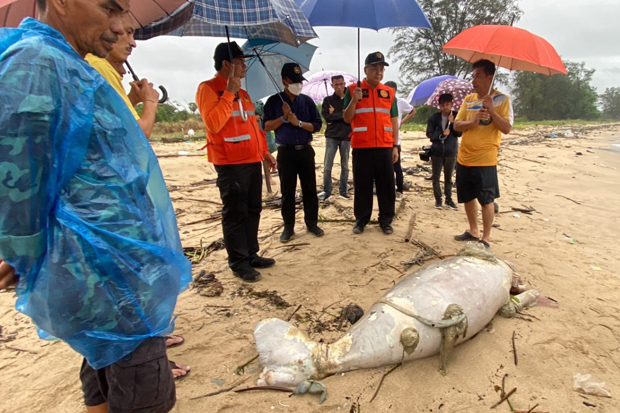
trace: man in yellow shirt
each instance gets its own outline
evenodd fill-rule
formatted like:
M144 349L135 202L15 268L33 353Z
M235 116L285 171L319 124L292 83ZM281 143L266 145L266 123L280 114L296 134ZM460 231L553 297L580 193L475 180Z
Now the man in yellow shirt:
M488 248L494 216L494 199L500 197L497 175L497 156L502 134L510 133L513 122L513 111L509 97L491 88L496 66L488 60L480 60L473 64L473 79L472 84L475 92L466 97L458 113L453 130L463 132L461 145L458 152L456 170L456 181L458 202L464 205L470 228L462 234L455 236L456 241L465 241L478 240ZM483 232L481 237L477 221L477 200L480 204L482 211Z
M91 54L86 55L86 59L90 65L94 68L108 81L124 100L146 137L150 137L156 117L159 95L152 83L149 83L146 78L139 81L130 82L131 90L129 94L126 93L121 83L122 77L126 72L124 64L136 45L134 38L134 29L129 13L123 20L123 24L125 31L124 35L118 37L118 40L109 54L107 58L100 58ZM140 117L133 106L143 102L143 109L142 114Z

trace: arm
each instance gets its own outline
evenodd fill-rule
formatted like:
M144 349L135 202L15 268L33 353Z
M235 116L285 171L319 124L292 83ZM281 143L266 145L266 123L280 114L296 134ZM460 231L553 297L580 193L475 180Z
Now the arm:
M287 117L290 111L290 107L287 103L282 106L282 115L277 108L280 102L276 94L268 99L264 107L263 128L265 132L274 131L281 127L285 123L289 123L289 122L284 115L286 109L287 112Z
M399 121L398 117L392 117L391 120L393 132L393 140L394 138L393 147L393 156L392 158L394 164L398 161L398 150L397 146L399 130L398 128L399 126Z
M159 95L157 91L154 89L153 84L148 82L146 78L139 81L130 82L131 90L128 96L133 103L134 101L143 102L143 113L137 121L141 129L146 137L149 138L152 132L153 126L155 122L157 111Z
M321 113L326 122L330 122L341 121L343 120L343 111L336 112L335 110L331 110L330 114L330 107L333 108L333 106L331 105L329 97L326 97L323 102L322 107Z
M440 127L437 126L436 121L436 117L437 116L433 115L428 119L427 124L426 135L430 140L432 142L439 142L443 132Z
M416 109L415 108L411 108L413 109L405 116L401 122L401 126L407 122L409 120L414 117L416 113Z
M207 130L212 133L218 133L230 118L233 110L233 103L235 95L225 90L220 98L213 89L203 82L199 87L196 96L196 101L198 108Z
M483 105L487 110L491 117L493 125L501 132L504 134L508 134L511 132L512 126L509 119L506 118L501 114L497 112L494 106L492 96L488 95L484 98Z
M355 115L355 111L357 102L362 99L362 93L361 88L357 87L354 92L352 97L348 88L346 89L345 94L345 99L344 104L346 108L344 111L343 118L346 123L351 123Z

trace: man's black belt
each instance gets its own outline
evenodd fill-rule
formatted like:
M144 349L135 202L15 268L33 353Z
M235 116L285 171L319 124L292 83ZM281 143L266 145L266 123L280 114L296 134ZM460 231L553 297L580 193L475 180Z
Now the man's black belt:
M287 149L302 150L307 147L310 146L310 143L304 143L306 144L294 145L282 144L278 144L278 149Z

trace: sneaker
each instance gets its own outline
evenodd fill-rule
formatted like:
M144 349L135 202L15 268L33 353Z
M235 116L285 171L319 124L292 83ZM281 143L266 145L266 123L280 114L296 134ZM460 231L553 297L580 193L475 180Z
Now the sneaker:
M436 209L441 209L443 208L442 203L441 201L436 201L435 206Z
M311 227L307 227L307 232L314 234L316 237L320 237L324 235L324 230L323 230L319 227L315 225L316 226Z
M389 235L393 234L394 231L393 230L392 226L389 224L384 224L386 225L381 225L381 230L382 230L384 234Z
M353 228L353 233L356 234L360 234L364 232L364 226L360 224L356 223L356 224Z
M232 272L234 275L239 278L246 282L255 282L261 279L261 274L253 268L249 266L248 266Z
M350 195L347 193L340 193L339 196L339 198L348 200L352 199L351 195Z
M458 210L458 206L451 200L445 202L446 207L453 210Z
M269 268L275 265L275 260L271 258L268 258L256 256L250 260L250 266L254 268L259 268L263 269L265 268Z
M317 196L320 201L324 201L328 199L328 198L332 195L325 192L320 192Z
M285 228L280 237L280 242L282 242L284 243L289 241L295 233L293 229Z
M396 195L396 201L401 201L403 199L403 195L402 192L398 192L397 190Z

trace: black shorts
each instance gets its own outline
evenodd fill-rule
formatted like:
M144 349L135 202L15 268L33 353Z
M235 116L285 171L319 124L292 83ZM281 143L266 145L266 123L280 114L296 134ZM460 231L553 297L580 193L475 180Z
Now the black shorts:
M456 170L456 177L457 197L459 203L466 203L471 201L477 199L481 205L485 205L493 203L495 199L500 197L496 166L474 166L470 167L461 165L457 161Z
M172 409L176 401L175 386L173 375L166 354L165 338L161 337L153 337L145 340L131 353L127 356L113 364L98 370L93 369L84 359L80 373L85 406L96 406L108 402L108 412L119 413L167 413Z

